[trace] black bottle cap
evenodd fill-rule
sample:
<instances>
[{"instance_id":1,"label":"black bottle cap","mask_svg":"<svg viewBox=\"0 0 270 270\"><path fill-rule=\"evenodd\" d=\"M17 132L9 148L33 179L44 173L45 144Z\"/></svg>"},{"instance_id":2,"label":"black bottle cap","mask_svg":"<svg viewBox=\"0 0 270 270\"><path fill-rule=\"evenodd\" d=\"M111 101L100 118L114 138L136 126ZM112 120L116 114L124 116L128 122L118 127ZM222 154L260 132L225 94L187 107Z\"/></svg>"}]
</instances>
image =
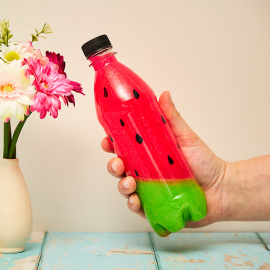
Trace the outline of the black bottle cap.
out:
<instances>
[{"instance_id":1,"label":"black bottle cap","mask_svg":"<svg viewBox=\"0 0 270 270\"><path fill-rule=\"evenodd\" d=\"M112 47L112 45L107 35L102 35L90 40L84 44L82 46L82 50L87 59L92 55L99 51L104 49L107 48Z\"/></svg>"}]
</instances>

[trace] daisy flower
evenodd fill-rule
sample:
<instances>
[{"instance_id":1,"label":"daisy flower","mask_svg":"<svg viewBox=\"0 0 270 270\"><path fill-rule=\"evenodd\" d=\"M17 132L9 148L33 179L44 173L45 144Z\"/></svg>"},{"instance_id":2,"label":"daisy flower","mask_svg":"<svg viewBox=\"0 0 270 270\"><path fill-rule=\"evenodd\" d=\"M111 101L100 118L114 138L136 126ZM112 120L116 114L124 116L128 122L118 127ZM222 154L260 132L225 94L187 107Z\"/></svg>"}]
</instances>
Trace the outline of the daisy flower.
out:
<instances>
[{"instance_id":1,"label":"daisy flower","mask_svg":"<svg viewBox=\"0 0 270 270\"><path fill-rule=\"evenodd\" d=\"M15 60L23 61L24 58L27 58L26 59L31 56L32 56L32 53L28 52L26 48L21 44L15 45L11 43L8 47L4 44L2 44L0 48L1 52L0 51L0 56L4 61L11 62Z\"/></svg>"},{"instance_id":2,"label":"daisy flower","mask_svg":"<svg viewBox=\"0 0 270 270\"><path fill-rule=\"evenodd\" d=\"M29 115L29 105L31 105L35 92L35 87L32 85L34 80L33 76L26 73L28 66L21 66L21 61L13 61L8 64L0 61L0 115L4 122L8 122L12 115L16 116L18 120L23 121L24 119L24 115Z\"/></svg>"}]
</instances>

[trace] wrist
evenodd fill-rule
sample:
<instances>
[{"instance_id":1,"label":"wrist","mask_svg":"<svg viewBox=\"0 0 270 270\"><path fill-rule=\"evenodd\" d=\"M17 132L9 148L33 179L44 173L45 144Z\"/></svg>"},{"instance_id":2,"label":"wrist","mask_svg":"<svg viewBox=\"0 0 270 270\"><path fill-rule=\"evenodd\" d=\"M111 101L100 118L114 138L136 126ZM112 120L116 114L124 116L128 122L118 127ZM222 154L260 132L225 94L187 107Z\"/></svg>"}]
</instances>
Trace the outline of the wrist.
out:
<instances>
[{"instance_id":1,"label":"wrist","mask_svg":"<svg viewBox=\"0 0 270 270\"><path fill-rule=\"evenodd\" d=\"M241 188L239 185L239 179L238 166L237 162L233 163L229 162L225 162L225 171L224 176L222 180L222 191L221 189L222 195L223 214L220 221L228 221L237 220L239 217L238 200L238 195L240 195Z\"/></svg>"},{"instance_id":2,"label":"wrist","mask_svg":"<svg viewBox=\"0 0 270 270\"><path fill-rule=\"evenodd\" d=\"M248 160L231 163L226 163L226 172L223 181L223 188L222 192L224 193L223 200L223 205L224 213L223 220L234 221L251 221L270 220L270 203L269 199L270 185L270 156L263 157L255 158Z\"/></svg>"}]
</instances>

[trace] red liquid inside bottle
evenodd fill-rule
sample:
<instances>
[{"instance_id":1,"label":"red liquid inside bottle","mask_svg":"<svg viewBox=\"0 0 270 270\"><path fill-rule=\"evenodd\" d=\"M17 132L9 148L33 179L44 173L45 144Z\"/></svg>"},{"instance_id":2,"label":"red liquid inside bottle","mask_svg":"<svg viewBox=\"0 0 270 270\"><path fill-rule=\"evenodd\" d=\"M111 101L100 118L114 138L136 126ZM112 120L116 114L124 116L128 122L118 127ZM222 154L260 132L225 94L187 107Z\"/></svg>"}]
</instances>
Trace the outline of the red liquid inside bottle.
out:
<instances>
[{"instance_id":1,"label":"red liquid inside bottle","mask_svg":"<svg viewBox=\"0 0 270 270\"><path fill-rule=\"evenodd\" d=\"M205 194L195 179L170 127L161 111L156 96L150 87L136 74L130 69L117 61L110 42L107 36L103 35L87 42L82 48L86 56L90 61L95 71L95 86L94 84L96 110L99 122L103 127L118 157L123 160L126 170L126 174L135 178L137 185L137 193L140 199L147 218L156 233L161 236L166 236L172 232L176 232L182 229L187 222L202 220L207 214Z\"/></svg>"}]
</instances>

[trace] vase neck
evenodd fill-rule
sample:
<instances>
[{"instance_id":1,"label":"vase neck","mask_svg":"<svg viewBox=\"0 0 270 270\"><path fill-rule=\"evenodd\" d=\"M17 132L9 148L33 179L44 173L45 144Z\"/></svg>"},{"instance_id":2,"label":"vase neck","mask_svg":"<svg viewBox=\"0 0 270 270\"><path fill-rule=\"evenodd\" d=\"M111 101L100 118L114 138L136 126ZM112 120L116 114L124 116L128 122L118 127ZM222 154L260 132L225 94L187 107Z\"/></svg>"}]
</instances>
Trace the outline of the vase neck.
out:
<instances>
[{"instance_id":1,"label":"vase neck","mask_svg":"<svg viewBox=\"0 0 270 270\"><path fill-rule=\"evenodd\" d=\"M19 165L19 159L15 158L17 159L4 159L4 158L0 160L0 164L3 166L10 167L15 167Z\"/></svg>"}]
</instances>

